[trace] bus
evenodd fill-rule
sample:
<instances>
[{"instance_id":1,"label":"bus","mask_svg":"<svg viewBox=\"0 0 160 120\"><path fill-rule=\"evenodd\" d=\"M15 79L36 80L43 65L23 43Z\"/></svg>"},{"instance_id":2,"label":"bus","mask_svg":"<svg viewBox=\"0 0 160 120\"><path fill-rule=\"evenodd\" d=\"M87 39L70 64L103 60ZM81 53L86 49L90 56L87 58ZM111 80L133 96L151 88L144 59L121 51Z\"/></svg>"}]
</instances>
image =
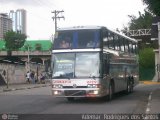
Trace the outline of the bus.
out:
<instances>
[{"instance_id":1,"label":"bus","mask_svg":"<svg viewBox=\"0 0 160 120\"><path fill-rule=\"evenodd\" d=\"M108 101L112 99L114 94L121 91L125 91L127 94L133 92L134 86L138 83L139 79L137 50L138 50L137 44L138 44L136 40L102 26L78 26L80 27L60 28L55 33L53 45L51 62L52 74L52 95L56 97L65 97L69 101L73 101L75 98L86 97L102 98Z\"/></svg>"}]
</instances>

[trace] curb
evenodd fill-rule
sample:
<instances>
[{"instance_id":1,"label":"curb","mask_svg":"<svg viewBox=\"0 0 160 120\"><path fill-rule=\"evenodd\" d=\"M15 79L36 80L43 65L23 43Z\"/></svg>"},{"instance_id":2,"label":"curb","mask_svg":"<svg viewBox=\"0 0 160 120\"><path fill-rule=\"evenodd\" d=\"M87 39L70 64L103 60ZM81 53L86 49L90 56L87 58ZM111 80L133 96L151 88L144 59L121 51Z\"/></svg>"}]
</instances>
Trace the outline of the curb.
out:
<instances>
[{"instance_id":1,"label":"curb","mask_svg":"<svg viewBox=\"0 0 160 120\"><path fill-rule=\"evenodd\" d=\"M52 86L50 84L46 84L44 85L38 85L26 87L14 88L10 88L6 89L8 88L2 88L4 89L0 90L0 94L2 92L7 92L11 91L22 90L36 88L45 87Z\"/></svg>"},{"instance_id":2,"label":"curb","mask_svg":"<svg viewBox=\"0 0 160 120\"><path fill-rule=\"evenodd\" d=\"M148 85L159 84L160 84L160 82L152 81L140 81L139 83Z\"/></svg>"}]
</instances>

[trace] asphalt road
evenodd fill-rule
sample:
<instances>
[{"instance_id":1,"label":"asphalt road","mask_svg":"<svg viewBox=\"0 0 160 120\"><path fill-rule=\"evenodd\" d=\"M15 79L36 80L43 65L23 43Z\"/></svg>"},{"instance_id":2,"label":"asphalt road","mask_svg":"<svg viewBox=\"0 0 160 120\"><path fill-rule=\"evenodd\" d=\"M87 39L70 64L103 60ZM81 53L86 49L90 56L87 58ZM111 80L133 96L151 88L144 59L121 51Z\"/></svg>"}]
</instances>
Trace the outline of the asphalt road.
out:
<instances>
[{"instance_id":1,"label":"asphalt road","mask_svg":"<svg viewBox=\"0 0 160 120\"><path fill-rule=\"evenodd\" d=\"M108 102L101 101L96 99L76 99L76 100L72 102L68 102L65 98L54 98L51 94L51 87L31 88L33 89L21 90L13 91L0 93L0 114L5 114L3 113L10 114L159 114L160 112L160 85L147 85L141 84L137 86L136 86L133 93L127 95L123 93L116 94L116 96L112 101Z\"/></svg>"}]
</instances>

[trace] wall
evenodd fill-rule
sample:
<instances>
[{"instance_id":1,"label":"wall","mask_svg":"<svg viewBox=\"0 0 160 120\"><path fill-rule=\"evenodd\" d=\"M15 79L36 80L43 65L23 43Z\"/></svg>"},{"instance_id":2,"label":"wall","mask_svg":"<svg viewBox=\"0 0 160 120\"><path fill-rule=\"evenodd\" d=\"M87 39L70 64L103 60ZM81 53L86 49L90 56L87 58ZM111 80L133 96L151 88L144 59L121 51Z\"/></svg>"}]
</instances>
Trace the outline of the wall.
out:
<instances>
[{"instance_id":1,"label":"wall","mask_svg":"<svg viewBox=\"0 0 160 120\"><path fill-rule=\"evenodd\" d=\"M26 83L26 76L27 70L25 65L13 64L0 63L0 71L1 71L0 73L4 79L7 84L7 79L9 84L13 84ZM38 71L39 76L41 72L44 71L44 66L40 65L39 66L35 65L31 65L31 71L34 71L36 74L38 69Z\"/></svg>"}]
</instances>

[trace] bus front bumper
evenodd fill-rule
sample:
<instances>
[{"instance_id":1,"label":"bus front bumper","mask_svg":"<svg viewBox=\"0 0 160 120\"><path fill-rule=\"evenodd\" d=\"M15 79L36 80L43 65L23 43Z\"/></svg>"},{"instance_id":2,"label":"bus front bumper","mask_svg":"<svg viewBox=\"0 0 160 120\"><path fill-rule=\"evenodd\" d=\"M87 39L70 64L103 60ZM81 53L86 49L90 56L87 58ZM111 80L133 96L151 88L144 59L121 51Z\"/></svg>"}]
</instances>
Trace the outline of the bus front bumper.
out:
<instances>
[{"instance_id":1,"label":"bus front bumper","mask_svg":"<svg viewBox=\"0 0 160 120\"><path fill-rule=\"evenodd\" d=\"M62 89L64 90L60 89L52 89L52 95L56 97L99 97L103 96L102 91L101 93L100 89L96 88L96 89L82 90L66 90Z\"/></svg>"}]
</instances>

